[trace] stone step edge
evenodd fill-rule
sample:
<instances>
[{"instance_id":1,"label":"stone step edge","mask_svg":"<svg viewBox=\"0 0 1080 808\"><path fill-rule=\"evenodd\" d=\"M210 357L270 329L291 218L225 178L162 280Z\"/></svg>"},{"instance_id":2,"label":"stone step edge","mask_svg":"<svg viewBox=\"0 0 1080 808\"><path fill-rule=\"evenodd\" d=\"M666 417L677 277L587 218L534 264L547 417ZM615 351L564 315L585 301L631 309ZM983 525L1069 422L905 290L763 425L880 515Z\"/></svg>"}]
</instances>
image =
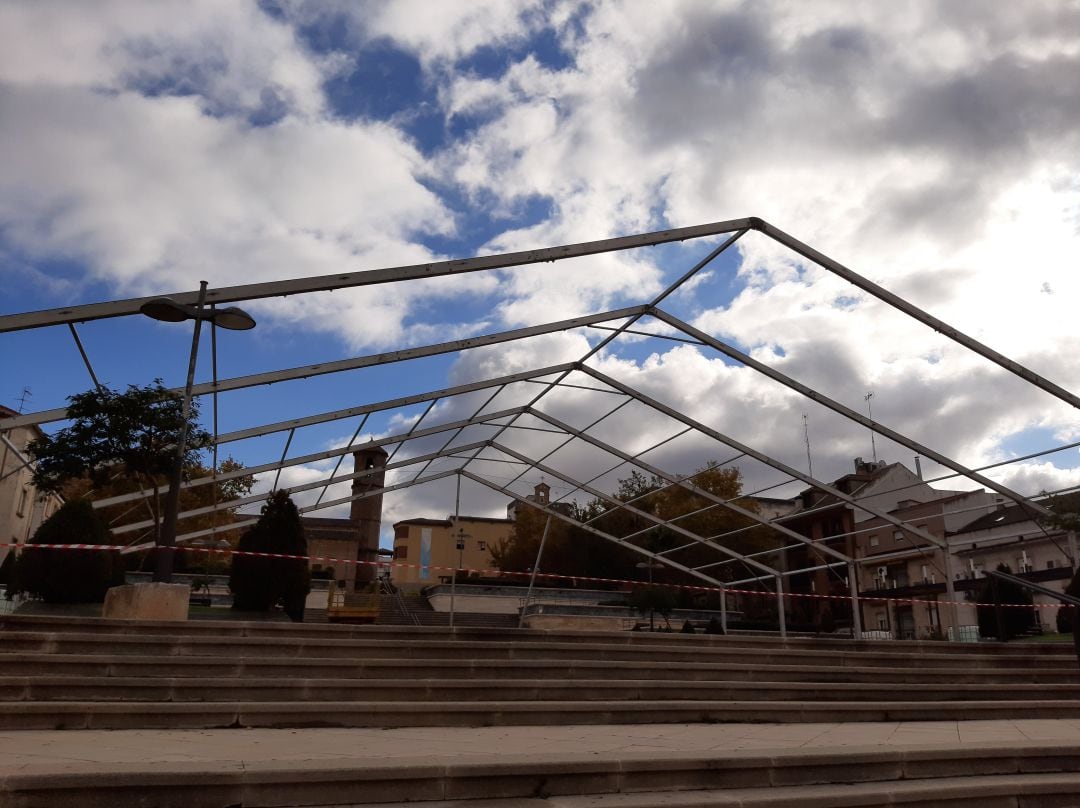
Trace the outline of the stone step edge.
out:
<instances>
[{"instance_id":1,"label":"stone step edge","mask_svg":"<svg viewBox=\"0 0 1080 808\"><path fill-rule=\"evenodd\" d=\"M175 677L29 675L0 676L0 690L62 689L74 686L80 688L159 690L177 688L249 688L254 691L269 689L301 690L306 689L341 689L388 690L399 689L412 692L415 697L432 690L452 692L482 689L491 692L511 689L560 690L570 688L634 692L643 690L664 689L674 693L673 700L682 700L677 695L681 690L754 691L812 690L818 693L861 694L878 692L918 694L928 692L971 693L975 694L1007 692L1040 693L1057 694L1080 698L1080 689L1074 683L1033 683L1027 682L971 683L835 682L811 680L787 681L753 680L631 679L579 679L564 677L557 680L518 678L469 678L456 681L437 678L272 677L266 676L247 678L240 676Z\"/></svg>"},{"instance_id":2,"label":"stone step edge","mask_svg":"<svg viewBox=\"0 0 1080 808\"><path fill-rule=\"evenodd\" d=\"M15 664L43 664L60 667L66 664L133 666L145 665L210 666L276 666L294 668L298 666L324 666L366 668L391 667L478 669L526 668L583 669L587 670L636 669L671 673L672 667L670 660L540 659L505 659L380 657L374 658L333 656L329 657L270 657L178 654L174 655L88 653L67 653L23 651L8 652L0 651L0 660L6 667ZM930 667L921 666L904 670L905 675L922 675L930 678L962 672L966 675L989 676L1028 673L1043 675L1071 675L1080 680L1080 666L1060 665L1052 667L1034 667L1020 664L1031 660L1017 660L1017 667L996 666L984 668ZM839 670L834 661L824 664L780 664L735 662L680 662L679 669L701 671L761 671L810 672ZM846 673L882 674L882 665L859 666L846 665L839 669Z\"/></svg>"},{"instance_id":3,"label":"stone step edge","mask_svg":"<svg viewBox=\"0 0 1080 808\"><path fill-rule=\"evenodd\" d=\"M15 642L32 643L45 648L37 651L21 649L13 653L53 653L46 649L73 645L102 647L104 655L116 655L118 648L144 646L166 648L165 656L219 656L212 652L217 649L301 653L317 652L321 648L375 652L386 650L395 653L398 659L424 658L424 653L452 650L462 653L477 652L471 659L501 658L510 659L562 658L589 659L634 655L640 658L715 657L734 649L649 646L635 648L624 644L604 645L573 643L549 643L509 642L496 644L470 640L423 640L407 643L396 643L385 640L306 638L147 636L112 635L54 634L28 636L24 633L0 634L7 642L0 647L0 661ZM929 661L945 667L968 667L974 664L1004 667L1009 663L1038 662L1045 665L1052 662L1062 669L1074 669L1077 663L1071 653L1033 654L1025 658L1017 654L971 654L963 656L952 654L910 653L903 650L781 649L744 649L729 655L754 661L776 658L794 661L817 658L845 667L857 662L879 661L878 667L901 664L910 667L920 667Z\"/></svg>"},{"instance_id":4,"label":"stone step edge","mask_svg":"<svg viewBox=\"0 0 1080 808\"><path fill-rule=\"evenodd\" d=\"M519 670L555 671L564 675L579 671L640 671L661 673L666 677L673 671L670 662L613 660L553 660L507 659L499 660L445 659L356 659L345 657L268 658L185 655L85 654L57 654L42 652L8 652L0 655L6 669L19 665L44 665L54 672L50 675L69 678L87 676L84 672L62 673L65 666L92 666L115 669L147 667L180 669L174 673L138 672L138 678L203 678L207 667L243 668L227 675L231 677L250 676L256 669L258 678L263 678L265 669L278 667L293 670L309 667L350 668L360 675L344 677L366 682L366 675L384 668L453 669L455 674L497 670L505 677L507 673ZM1038 668L1026 667L967 668L961 672L954 668L910 668L899 672L906 679L919 679L932 684L942 677L1005 678L1012 676L1029 681L1041 677L1071 680L1080 685L1080 669L1069 667ZM749 674L841 673L846 676L873 676L876 680L882 677L882 666L788 665L680 662L677 670L704 673L722 673L733 671ZM132 673L111 672L99 675L109 677L134 676ZM34 674L12 674L19 676L38 676ZM577 676L577 681L591 681Z\"/></svg>"},{"instance_id":5,"label":"stone step edge","mask_svg":"<svg viewBox=\"0 0 1080 808\"><path fill-rule=\"evenodd\" d=\"M230 635L251 636L267 634L346 634L355 636L389 634L452 636L456 634L478 633L489 638L506 635L529 642L544 641L561 637L574 642L591 642L598 638L629 645L668 645L695 642L722 646L738 644L793 648L801 646L894 647L897 641L825 636L813 637L797 637L761 636L741 633L722 635L629 632L625 631L496 628L464 626L452 628L439 626L355 626L332 624L219 620L186 621L181 625L203 634L219 631ZM11 626L43 624L92 630L101 628L107 633L121 633L136 629L146 634L160 633L176 635L178 624L174 621L117 620L113 618L10 614L0 616L0 632ZM973 653L978 648L993 647L1004 653L1022 653L1030 649L1035 653L1056 653L1060 650L1055 645L1018 643L1004 644L988 641L977 643L949 643L925 640L904 640L904 647L933 649L949 653ZM1062 642L1061 653L1071 653L1071 646Z\"/></svg>"},{"instance_id":6,"label":"stone step edge","mask_svg":"<svg viewBox=\"0 0 1080 808\"><path fill-rule=\"evenodd\" d=\"M437 703L423 702L213 702L166 703L146 702L0 702L0 730L165 729L364 727L370 728L586 725L664 723L770 723L783 724L847 722L1080 718L1080 701L1050 702L1029 700L1009 702L860 702L856 703L699 701L661 702L642 701Z\"/></svg>"},{"instance_id":7,"label":"stone step edge","mask_svg":"<svg viewBox=\"0 0 1080 808\"><path fill-rule=\"evenodd\" d=\"M745 808L838 808L885 808L890 805L911 808L939 808L955 805L965 808L1059 808L1078 805L1075 795L1080 794L1080 774L1052 773L926 779L873 783L812 785L741 789L668 791L659 793L629 793L499 799L449 800L425 803L425 808L658 808ZM364 803L340 804L336 808L414 808L417 803Z\"/></svg>"},{"instance_id":8,"label":"stone step edge","mask_svg":"<svg viewBox=\"0 0 1080 808\"><path fill-rule=\"evenodd\" d=\"M210 804L289 805L288 795L302 796L306 804L367 804L602 795L601 799L644 800L658 792L681 792L678 803L697 804L712 790L768 790L799 787L870 784L891 789L920 782L940 793L951 788L969 795L989 785L1016 784L1021 777L1036 794L1039 783L1080 783L1080 744L1029 743L1021 745L984 744L961 747L931 746L808 752L800 749L765 752L745 750L703 755L628 753L582 759L563 755L500 756L499 760L367 759L224 761L193 763L164 762L33 765L0 776L0 806L16 805L33 795L40 805L67 806L72 796L92 794L98 805L182 804L191 808Z\"/></svg>"}]
</instances>

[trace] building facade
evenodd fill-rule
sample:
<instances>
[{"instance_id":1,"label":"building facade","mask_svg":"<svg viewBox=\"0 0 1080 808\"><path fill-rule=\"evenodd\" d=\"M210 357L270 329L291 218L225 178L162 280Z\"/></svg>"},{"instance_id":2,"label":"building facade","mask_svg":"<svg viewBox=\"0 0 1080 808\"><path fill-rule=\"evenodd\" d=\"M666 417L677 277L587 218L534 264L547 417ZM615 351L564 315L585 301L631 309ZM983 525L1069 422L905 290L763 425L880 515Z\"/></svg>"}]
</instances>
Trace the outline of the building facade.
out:
<instances>
[{"instance_id":1,"label":"building facade","mask_svg":"<svg viewBox=\"0 0 1080 808\"><path fill-rule=\"evenodd\" d=\"M3 420L17 415L16 411L0 405L0 434L4 439L0 444L0 546L0 568L5 568L5 562L9 566L8 558L15 550L17 545L25 544L34 534L39 526L61 506L62 500L55 494L39 492L33 484L26 451L28 444L43 434L36 425L12 430L3 430Z\"/></svg>"},{"instance_id":2,"label":"building facade","mask_svg":"<svg viewBox=\"0 0 1080 808\"><path fill-rule=\"evenodd\" d=\"M392 576L395 583L425 585L451 581L454 568L480 572L487 578L496 575L490 550L500 542L508 538L514 521L507 519L465 516L445 519L411 519L398 522L394 524L394 567ZM464 573L459 573L460 580Z\"/></svg>"},{"instance_id":3,"label":"building facade","mask_svg":"<svg viewBox=\"0 0 1080 808\"><path fill-rule=\"evenodd\" d=\"M364 589L375 580L379 572L380 558L379 542L382 514L382 489L384 484L387 453L381 447L376 446L354 452L354 477L351 488L353 499L350 504L350 518L302 517L312 573L320 577L329 577L341 587L356 590Z\"/></svg>"}]
</instances>

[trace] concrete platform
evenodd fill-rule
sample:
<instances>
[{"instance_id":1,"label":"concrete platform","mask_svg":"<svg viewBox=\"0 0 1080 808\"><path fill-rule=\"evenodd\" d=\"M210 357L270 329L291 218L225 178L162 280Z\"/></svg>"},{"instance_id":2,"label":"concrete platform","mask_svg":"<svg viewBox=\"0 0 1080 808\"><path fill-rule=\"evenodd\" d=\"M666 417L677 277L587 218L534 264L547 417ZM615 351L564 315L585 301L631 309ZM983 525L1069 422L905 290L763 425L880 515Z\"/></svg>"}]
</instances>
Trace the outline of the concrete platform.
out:
<instances>
[{"instance_id":1,"label":"concrete platform","mask_svg":"<svg viewBox=\"0 0 1080 808\"><path fill-rule=\"evenodd\" d=\"M0 732L0 808L72 808L91 805L205 808L210 806L363 805L424 801L431 807L473 804L497 807L496 799L552 808L636 808L640 806L893 805L1080 806L1080 719L860 723L589 726L457 728L240 730L18 731Z\"/></svg>"}]
</instances>

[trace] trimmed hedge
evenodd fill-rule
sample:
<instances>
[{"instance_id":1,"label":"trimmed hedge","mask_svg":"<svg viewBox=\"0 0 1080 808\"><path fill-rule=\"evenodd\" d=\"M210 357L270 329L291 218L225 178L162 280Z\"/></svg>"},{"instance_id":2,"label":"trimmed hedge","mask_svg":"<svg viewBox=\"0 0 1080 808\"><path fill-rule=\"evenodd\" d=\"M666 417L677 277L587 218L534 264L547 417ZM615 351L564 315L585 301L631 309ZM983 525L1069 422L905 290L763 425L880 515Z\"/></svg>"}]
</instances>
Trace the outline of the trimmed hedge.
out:
<instances>
[{"instance_id":1,"label":"trimmed hedge","mask_svg":"<svg viewBox=\"0 0 1080 808\"><path fill-rule=\"evenodd\" d=\"M231 568L229 586L234 598L233 609L245 611L268 611L280 603L290 619L299 622L303 620L305 600L310 590L310 575L308 561L303 559L264 558L234 554ZM244 533L239 542L238 550L242 552L260 552L301 556L307 556L307 545L299 511L285 490L271 493L256 525Z\"/></svg>"},{"instance_id":2,"label":"trimmed hedge","mask_svg":"<svg viewBox=\"0 0 1080 808\"><path fill-rule=\"evenodd\" d=\"M24 593L51 603L86 603L103 602L108 588L124 584L124 569L120 554L112 551L34 548L40 544L113 544L108 526L87 500L68 501L41 525L29 543L21 550L12 570L11 594Z\"/></svg>"}]
</instances>

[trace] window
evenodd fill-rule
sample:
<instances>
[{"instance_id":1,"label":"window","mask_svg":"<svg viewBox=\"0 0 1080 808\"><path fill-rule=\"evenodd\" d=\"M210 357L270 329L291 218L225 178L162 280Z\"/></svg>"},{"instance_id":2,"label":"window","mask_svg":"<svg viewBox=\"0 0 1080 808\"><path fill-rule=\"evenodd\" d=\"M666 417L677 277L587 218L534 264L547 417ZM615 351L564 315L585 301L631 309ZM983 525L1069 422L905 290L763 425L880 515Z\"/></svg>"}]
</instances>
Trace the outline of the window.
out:
<instances>
[{"instance_id":1,"label":"window","mask_svg":"<svg viewBox=\"0 0 1080 808\"><path fill-rule=\"evenodd\" d=\"M883 617L879 617L878 620L879 630L884 631L888 631L888 625L887 620Z\"/></svg>"},{"instance_id":2,"label":"window","mask_svg":"<svg viewBox=\"0 0 1080 808\"><path fill-rule=\"evenodd\" d=\"M409 526L404 524L395 527L395 538L408 538L409 532Z\"/></svg>"},{"instance_id":3,"label":"window","mask_svg":"<svg viewBox=\"0 0 1080 808\"><path fill-rule=\"evenodd\" d=\"M898 541L902 541L904 537L904 532L901 530L896 530L893 534L894 540Z\"/></svg>"},{"instance_id":4,"label":"window","mask_svg":"<svg viewBox=\"0 0 1080 808\"><path fill-rule=\"evenodd\" d=\"M879 547L879 538L877 534L873 534L869 536L869 547Z\"/></svg>"},{"instance_id":5,"label":"window","mask_svg":"<svg viewBox=\"0 0 1080 808\"><path fill-rule=\"evenodd\" d=\"M407 552L408 548L407 545L402 545L394 547L394 559L407 559Z\"/></svg>"},{"instance_id":6,"label":"window","mask_svg":"<svg viewBox=\"0 0 1080 808\"><path fill-rule=\"evenodd\" d=\"M1054 569L1056 565L1056 561L1053 559L1051 559L1047 561L1046 566L1047 569Z\"/></svg>"},{"instance_id":7,"label":"window","mask_svg":"<svg viewBox=\"0 0 1080 808\"><path fill-rule=\"evenodd\" d=\"M488 542L482 540L478 541L478 549L481 551L486 551L487 549L487 543Z\"/></svg>"},{"instance_id":8,"label":"window","mask_svg":"<svg viewBox=\"0 0 1080 808\"><path fill-rule=\"evenodd\" d=\"M24 516L27 501L29 493L29 489L25 487L21 489L19 496L18 504L16 508L16 515L20 517Z\"/></svg>"}]
</instances>

